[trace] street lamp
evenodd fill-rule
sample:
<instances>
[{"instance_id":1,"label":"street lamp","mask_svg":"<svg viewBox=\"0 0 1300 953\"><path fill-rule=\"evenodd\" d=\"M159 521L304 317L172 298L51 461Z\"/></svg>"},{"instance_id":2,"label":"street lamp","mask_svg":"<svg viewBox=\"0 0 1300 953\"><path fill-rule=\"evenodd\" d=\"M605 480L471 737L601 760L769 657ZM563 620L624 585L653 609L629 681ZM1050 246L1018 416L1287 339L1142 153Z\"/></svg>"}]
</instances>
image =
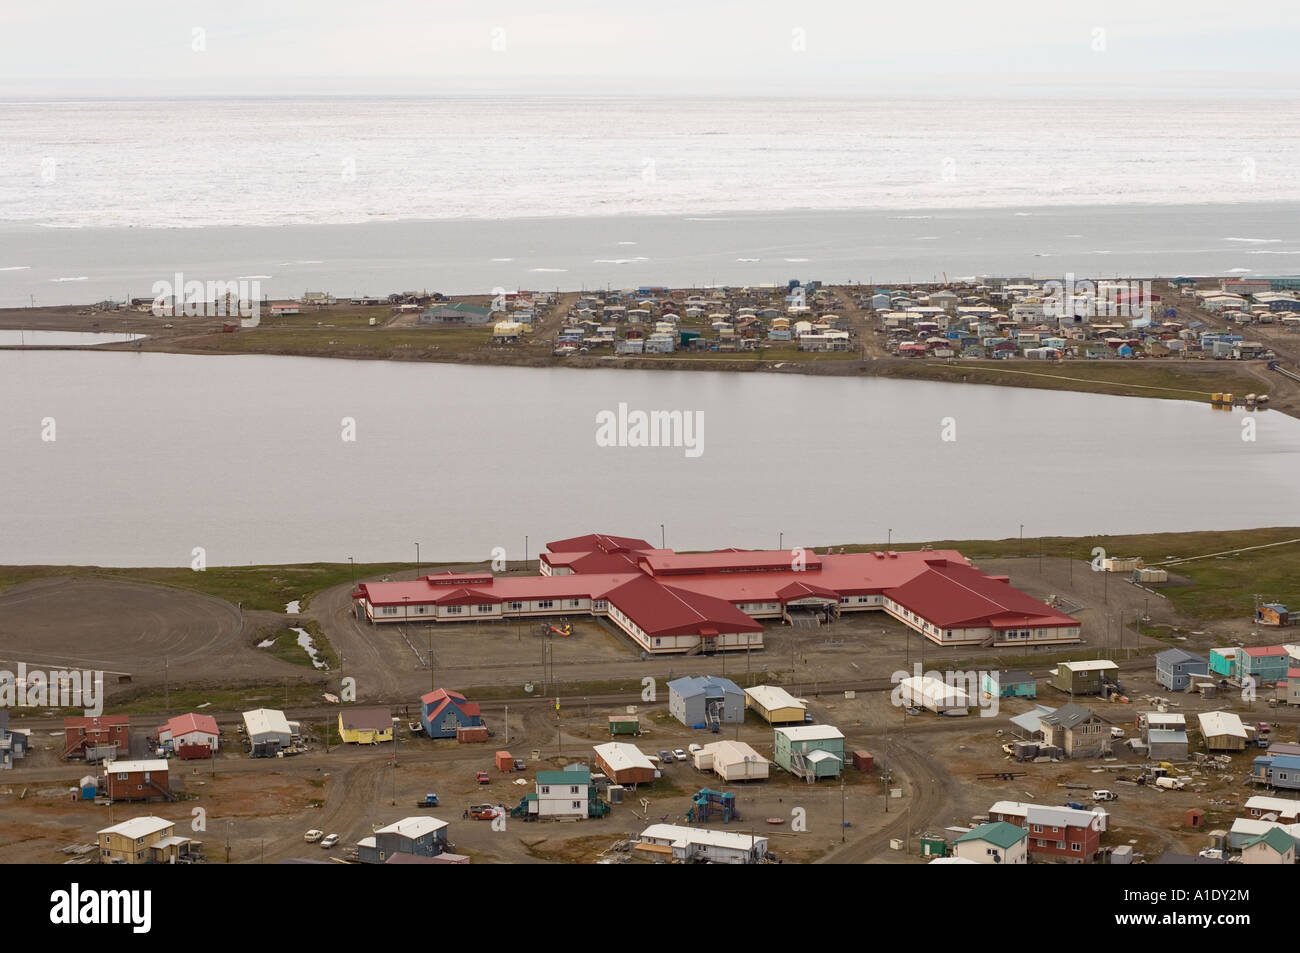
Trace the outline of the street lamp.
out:
<instances>
[{"instance_id":1,"label":"street lamp","mask_svg":"<svg viewBox=\"0 0 1300 953\"><path fill-rule=\"evenodd\" d=\"M887 533L887 547L892 546L892 528L888 528Z\"/></svg>"},{"instance_id":2,"label":"street lamp","mask_svg":"<svg viewBox=\"0 0 1300 953\"><path fill-rule=\"evenodd\" d=\"M416 556L416 578L418 579L420 572L420 546L419 542L415 542Z\"/></svg>"},{"instance_id":3,"label":"street lamp","mask_svg":"<svg viewBox=\"0 0 1300 953\"><path fill-rule=\"evenodd\" d=\"M783 532L779 532L779 542L778 549L784 549L783 542Z\"/></svg>"},{"instance_id":4,"label":"street lamp","mask_svg":"<svg viewBox=\"0 0 1300 953\"><path fill-rule=\"evenodd\" d=\"M1022 522L1019 526L1019 556L1023 558L1023 535L1024 525Z\"/></svg>"},{"instance_id":5,"label":"street lamp","mask_svg":"<svg viewBox=\"0 0 1300 953\"><path fill-rule=\"evenodd\" d=\"M355 588L356 582L355 565L354 558L351 556L348 557L351 568L352 580L353 587Z\"/></svg>"},{"instance_id":6,"label":"street lamp","mask_svg":"<svg viewBox=\"0 0 1300 953\"><path fill-rule=\"evenodd\" d=\"M665 549L666 547L665 527L664 523L660 523L661 535L661 549Z\"/></svg>"}]
</instances>

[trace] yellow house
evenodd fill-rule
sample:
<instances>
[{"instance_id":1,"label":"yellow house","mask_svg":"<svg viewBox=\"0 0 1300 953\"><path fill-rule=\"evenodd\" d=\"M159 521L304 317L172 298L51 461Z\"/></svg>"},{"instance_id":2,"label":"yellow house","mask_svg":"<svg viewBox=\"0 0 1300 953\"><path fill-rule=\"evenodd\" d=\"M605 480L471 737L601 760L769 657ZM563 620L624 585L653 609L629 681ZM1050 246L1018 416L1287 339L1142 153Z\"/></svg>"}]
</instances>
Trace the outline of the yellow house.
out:
<instances>
[{"instance_id":1,"label":"yellow house","mask_svg":"<svg viewBox=\"0 0 1300 953\"><path fill-rule=\"evenodd\" d=\"M754 712L771 724L805 723L806 703L792 696L782 687L763 685L745 689L746 707Z\"/></svg>"},{"instance_id":2,"label":"yellow house","mask_svg":"<svg viewBox=\"0 0 1300 953\"><path fill-rule=\"evenodd\" d=\"M157 816L144 816L128 820L99 831L97 835L100 863L146 864L151 863L175 863L178 858L189 853L190 839L174 836L175 822Z\"/></svg>"},{"instance_id":3,"label":"yellow house","mask_svg":"<svg viewBox=\"0 0 1300 953\"><path fill-rule=\"evenodd\" d=\"M340 712L338 718L338 727L341 740L345 743L374 744L393 741L393 721L387 708L366 708L364 709L346 709Z\"/></svg>"}]
</instances>

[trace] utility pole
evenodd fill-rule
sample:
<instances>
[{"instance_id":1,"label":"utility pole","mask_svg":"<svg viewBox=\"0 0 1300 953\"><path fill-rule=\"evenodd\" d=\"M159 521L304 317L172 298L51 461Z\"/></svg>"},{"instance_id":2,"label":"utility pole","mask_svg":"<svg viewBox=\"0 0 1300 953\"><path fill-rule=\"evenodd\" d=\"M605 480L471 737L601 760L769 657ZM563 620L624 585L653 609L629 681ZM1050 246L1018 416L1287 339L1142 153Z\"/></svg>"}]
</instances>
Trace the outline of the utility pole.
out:
<instances>
[{"instance_id":1,"label":"utility pole","mask_svg":"<svg viewBox=\"0 0 1300 953\"><path fill-rule=\"evenodd\" d=\"M416 577L418 580L420 573L420 545L418 541L414 543L416 551Z\"/></svg>"},{"instance_id":2,"label":"utility pole","mask_svg":"<svg viewBox=\"0 0 1300 953\"><path fill-rule=\"evenodd\" d=\"M356 582L355 564L353 556L349 556L348 558L351 568L351 572L352 584L355 590Z\"/></svg>"},{"instance_id":3,"label":"utility pole","mask_svg":"<svg viewBox=\"0 0 1300 953\"><path fill-rule=\"evenodd\" d=\"M885 722L885 738L882 770L883 768L882 779L884 783L884 810L887 815L889 812L889 788L890 780L888 764L889 739L888 722L888 717L886 713Z\"/></svg>"},{"instance_id":4,"label":"utility pole","mask_svg":"<svg viewBox=\"0 0 1300 953\"><path fill-rule=\"evenodd\" d=\"M844 777L841 775L841 844L845 843L846 837L845 833L846 789Z\"/></svg>"}]
</instances>

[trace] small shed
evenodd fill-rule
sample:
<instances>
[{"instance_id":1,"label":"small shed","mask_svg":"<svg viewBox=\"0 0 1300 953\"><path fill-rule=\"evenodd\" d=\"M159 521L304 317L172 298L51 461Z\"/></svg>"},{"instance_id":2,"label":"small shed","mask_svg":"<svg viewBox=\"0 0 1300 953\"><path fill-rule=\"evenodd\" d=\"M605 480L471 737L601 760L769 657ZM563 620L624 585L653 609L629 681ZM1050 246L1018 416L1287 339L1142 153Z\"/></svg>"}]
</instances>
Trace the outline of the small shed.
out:
<instances>
[{"instance_id":1,"label":"small shed","mask_svg":"<svg viewBox=\"0 0 1300 953\"><path fill-rule=\"evenodd\" d=\"M855 769L864 772L873 770L874 766L874 760L872 754L865 750L861 749L857 749L852 754L852 762Z\"/></svg>"},{"instance_id":2,"label":"small shed","mask_svg":"<svg viewBox=\"0 0 1300 953\"><path fill-rule=\"evenodd\" d=\"M616 714L608 716L609 733L611 737L622 735L637 736L641 734L641 728L639 716L632 714Z\"/></svg>"},{"instance_id":3,"label":"small shed","mask_svg":"<svg viewBox=\"0 0 1300 953\"><path fill-rule=\"evenodd\" d=\"M1285 605L1278 603L1259 605L1256 610L1255 623L1259 625L1284 626L1289 624L1289 614Z\"/></svg>"}]
</instances>

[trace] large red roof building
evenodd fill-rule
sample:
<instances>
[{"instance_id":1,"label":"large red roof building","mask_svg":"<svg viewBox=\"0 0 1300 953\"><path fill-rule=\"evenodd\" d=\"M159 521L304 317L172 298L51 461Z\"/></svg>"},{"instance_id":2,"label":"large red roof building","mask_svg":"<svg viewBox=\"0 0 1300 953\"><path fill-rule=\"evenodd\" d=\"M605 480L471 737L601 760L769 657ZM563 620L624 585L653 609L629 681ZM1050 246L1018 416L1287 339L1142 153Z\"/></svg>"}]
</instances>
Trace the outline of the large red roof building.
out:
<instances>
[{"instance_id":1,"label":"large red roof building","mask_svg":"<svg viewBox=\"0 0 1300 953\"><path fill-rule=\"evenodd\" d=\"M985 575L955 551L886 551L818 555L809 550L748 551L731 549L699 554L679 554L639 539L593 534L550 543L541 557L539 577L494 577L490 572L433 574L408 582L362 583L353 594L357 609L373 622L489 620L579 614L606 616L648 653L752 649L763 645L762 619L781 619L802 611L834 612L881 610L940 645L1017 646L1081 642L1079 621L1011 587L1008 577Z\"/></svg>"}]
</instances>

